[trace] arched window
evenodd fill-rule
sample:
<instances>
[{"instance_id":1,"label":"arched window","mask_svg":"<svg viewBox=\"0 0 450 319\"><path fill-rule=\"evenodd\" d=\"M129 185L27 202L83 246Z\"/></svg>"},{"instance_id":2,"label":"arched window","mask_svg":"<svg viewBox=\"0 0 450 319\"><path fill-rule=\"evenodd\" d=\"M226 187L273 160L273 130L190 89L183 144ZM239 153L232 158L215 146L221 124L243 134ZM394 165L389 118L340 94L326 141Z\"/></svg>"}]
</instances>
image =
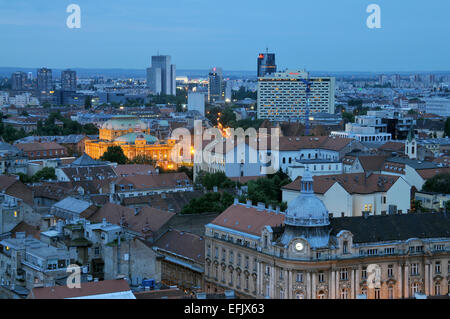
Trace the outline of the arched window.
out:
<instances>
[{"instance_id":1,"label":"arched window","mask_svg":"<svg viewBox=\"0 0 450 319\"><path fill-rule=\"evenodd\" d=\"M317 299L325 299L325 294L323 290L321 290L318 292Z\"/></svg>"},{"instance_id":2,"label":"arched window","mask_svg":"<svg viewBox=\"0 0 450 319\"><path fill-rule=\"evenodd\" d=\"M435 289L434 295L435 294L437 296L441 295L441 287L440 282L436 282L434 287Z\"/></svg>"},{"instance_id":3,"label":"arched window","mask_svg":"<svg viewBox=\"0 0 450 319\"><path fill-rule=\"evenodd\" d=\"M296 299L304 299L304 294L301 292L297 292L295 293Z\"/></svg>"},{"instance_id":4,"label":"arched window","mask_svg":"<svg viewBox=\"0 0 450 319\"><path fill-rule=\"evenodd\" d=\"M414 296L414 294L419 292L419 287L420 287L418 283L413 283L411 286L411 296Z\"/></svg>"}]
</instances>

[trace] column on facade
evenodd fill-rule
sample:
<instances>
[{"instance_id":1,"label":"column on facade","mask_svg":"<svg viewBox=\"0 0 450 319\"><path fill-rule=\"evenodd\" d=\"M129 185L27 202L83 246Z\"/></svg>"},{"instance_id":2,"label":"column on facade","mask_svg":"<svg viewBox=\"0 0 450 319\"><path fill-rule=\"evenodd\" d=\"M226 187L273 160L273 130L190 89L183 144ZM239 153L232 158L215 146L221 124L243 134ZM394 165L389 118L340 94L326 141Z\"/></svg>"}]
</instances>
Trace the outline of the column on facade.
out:
<instances>
[{"instance_id":1,"label":"column on facade","mask_svg":"<svg viewBox=\"0 0 450 319\"><path fill-rule=\"evenodd\" d=\"M311 299L311 273L308 271L306 274L306 299Z\"/></svg>"},{"instance_id":2,"label":"column on facade","mask_svg":"<svg viewBox=\"0 0 450 319\"><path fill-rule=\"evenodd\" d=\"M355 268L355 285L354 290L355 288L355 294L354 298L357 298L355 297L359 294L360 288L360 271L359 266L356 270Z\"/></svg>"},{"instance_id":3,"label":"column on facade","mask_svg":"<svg viewBox=\"0 0 450 319\"><path fill-rule=\"evenodd\" d=\"M398 266L398 280L397 284L398 294L397 298L399 299L403 297L403 293L402 276L402 266L400 263Z\"/></svg>"},{"instance_id":4,"label":"column on facade","mask_svg":"<svg viewBox=\"0 0 450 319\"><path fill-rule=\"evenodd\" d=\"M351 280L350 285L351 283L350 294L350 299L356 299L355 288L355 269L352 268L351 271Z\"/></svg>"},{"instance_id":5,"label":"column on facade","mask_svg":"<svg viewBox=\"0 0 450 319\"><path fill-rule=\"evenodd\" d=\"M310 288L311 292L311 299L316 299L316 273L314 272L312 272L311 289Z\"/></svg>"},{"instance_id":6,"label":"column on facade","mask_svg":"<svg viewBox=\"0 0 450 319\"><path fill-rule=\"evenodd\" d=\"M407 264L405 264L404 271L404 298L408 298L409 296L409 287L408 282L409 268Z\"/></svg>"},{"instance_id":7,"label":"column on facade","mask_svg":"<svg viewBox=\"0 0 450 319\"><path fill-rule=\"evenodd\" d=\"M257 264L257 287L255 287L256 289L257 295L261 297L262 295L262 290L263 278L261 269L262 267L262 263L260 262L258 263Z\"/></svg>"},{"instance_id":8,"label":"column on facade","mask_svg":"<svg viewBox=\"0 0 450 319\"><path fill-rule=\"evenodd\" d=\"M284 293L285 299L289 299L290 298L289 296L290 286L289 288L290 277L289 279L290 270L286 269L286 274L284 278L285 280L284 290L285 294Z\"/></svg>"},{"instance_id":9,"label":"column on facade","mask_svg":"<svg viewBox=\"0 0 450 319\"><path fill-rule=\"evenodd\" d=\"M425 294L428 295L426 296L431 295L430 286L429 284L430 278L429 270L430 266L427 262L425 265Z\"/></svg>"},{"instance_id":10,"label":"column on facade","mask_svg":"<svg viewBox=\"0 0 450 319\"><path fill-rule=\"evenodd\" d=\"M336 287L335 283L336 277L335 279L336 274L334 270L331 270L331 274L330 287L330 291L331 295L330 298L332 299L336 299L336 295L335 288Z\"/></svg>"},{"instance_id":11,"label":"column on facade","mask_svg":"<svg viewBox=\"0 0 450 319\"><path fill-rule=\"evenodd\" d=\"M335 282L336 288L335 286L336 299L340 299L340 294L339 285L340 277L339 279L340 274L338 269L336 272L335 278L336 278Z\"/></svg>"},{"instance_id":12,"label":"column on facade","mask_svg":"<svg viewBox=\"0 0 450 319\"><path fill-rule=\"evenodd\" d=\"M287 275L288 279L288 283L286 287L287 291L287 298L289 299L293 299L293 295L292 291L293 287L292 288L293 278L293 273L292 269L289 269Z\"/></svg>"},{"instance_id":13,"label":"column on facade","mask_svg":"<svg viewBox=\"0 0 450 319\"><path fill-rule=\"evenodd\" d=\"M275 272L276 268L273 264L273 266L270 266L270 291L269 289L270 295L268 296L272 299L280 297L276 295L275 288L275 280L276 274Z\"/></svg>"}]
</instances>

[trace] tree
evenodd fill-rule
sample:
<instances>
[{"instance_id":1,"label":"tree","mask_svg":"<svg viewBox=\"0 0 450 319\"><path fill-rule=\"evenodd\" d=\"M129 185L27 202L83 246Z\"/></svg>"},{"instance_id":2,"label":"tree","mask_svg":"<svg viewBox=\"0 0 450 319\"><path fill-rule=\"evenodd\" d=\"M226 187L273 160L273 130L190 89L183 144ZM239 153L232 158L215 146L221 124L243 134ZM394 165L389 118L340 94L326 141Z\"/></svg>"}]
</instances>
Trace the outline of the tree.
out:
<instances>
[{"instance_id":1,"label":"tree","mask_svg":"<svg viewBox=\"0 0 450 319\"><path fill-rule=\"evenodd\" d=\"M208 193L198 198L194 198L182 209L181 214L189 214L212 213L220 213L233 204L234 199L232 195L227 192L220 193L218 192L211 192L213 193Z\"/></svg>"},{"instance_id":2,"label":"tree","mask_svg":"<svg viewBox=\"0 0 450 319\"><path fill-rule=\"evenodd\" d=\"M35 174L33 175L32 180L33 182L37 182L45 180L56 180L57 178L55 173L55 169L51 167L44 167L44 168L40 170Z\"/></svg>"},{"instance_id":3,"label":"tree","mask_svg":"<svg viewBox=\"0 0 450 319\"><path fill-rule=\"evenodd\" d=\"M342 117L344 121L344 123L353 123L355 119L355 116L351 113L347 112L343 112L342 115Z\"/></svg>"},{"instance_id":4,"label":"tree","mask_svg":"<svg viewBox=\"0 0 450 319\"><path fill-rule=\"evenodd\" d=\"M92 97L88 95L86 96L85 97L84 108L87 109L91 109L92 105Z\"/></svg>"},{"instance_id":5,"label":"tree","mask_svg":"<svg viewBox=\"0 0 450 319\"><path fill-rule=\"evenodd\" d=\"M431 178L426 181L422 188L423 191L441 193L446 194L450 194L450 173L440 173Z\"/></svg>"},{"instance_id":6,"label":"tree","mask_svg":"<svg viewBox=\"0 0 450 319\"><path fill-rule=\"evenodd\" d=\"M219 120L223 127L229 127L233 124L232 123L236 121L236 115L231 107L226 107L220 114Z\"/></svg>"},{"instance_id":7,"label":"tree","mask_svg":"<svg viewBox=\"0 0 450 319\"><path fill-rule=\"evenodd\" d=\"M444 128L444 136L449 137L450 137L450 117L447 117Z\"/></svg>"},{"instance_id":8,"label":"tree","mask_svg":"<svg viewBox=\"0 0 450 319\"><path fill-rule=\"evenodd\" d=\"M231 188L235 186L236 186L236 182L231 181L223 172L209 173L205 172L201 172L200 171L196 181L205 187L209 190L212 190L214 186L216 186L223 189L226 188Z\"/></svg>"},{"instance_id":9,"label":"tree","mask_svg":"<svg viewBox=\"0 0 450 319\"><path fill-rule=\"evenodd\" d=\"M157 161L150 157L151 156L143 155L138 155L133 158L134 159L129 159L127 160L127 164L144 164L156 166Z\"/></svg>"},{"instance_id":10,"label":"tree","mask_svg":"<svg viewBox=\"0 0 450 319\"><path fill-rule=\"evenodd\" d=\"M106 152L102 155L100 159L104 161L108 161L113 162L120 164L126 164L127 160L128 160L120 146L109 146Z\"/></svg>"}]
</instances>

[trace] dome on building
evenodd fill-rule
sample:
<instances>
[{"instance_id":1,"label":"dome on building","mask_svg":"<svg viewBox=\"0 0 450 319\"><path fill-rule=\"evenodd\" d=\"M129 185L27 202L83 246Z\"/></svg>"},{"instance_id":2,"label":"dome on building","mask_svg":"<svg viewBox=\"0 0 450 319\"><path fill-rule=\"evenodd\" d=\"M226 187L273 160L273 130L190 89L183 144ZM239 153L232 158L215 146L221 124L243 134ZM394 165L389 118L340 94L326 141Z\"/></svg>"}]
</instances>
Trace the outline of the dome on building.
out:
<instances>
[{"instance_id":1,"label":"dome on building","mask_svg":"<svg viewBox=\"0 0 450 319\"><path fill-rule=\"evenodd\" d=\"M114 117L107 121L102 125L102 129L115 130L127 130L131 129L138 130L147 130L148 128L146 124L136 116L124 115L122 116L118 116Z\"/></svg>"},{"instance_id":2,"label":"dome on building","mask_svg":"<svg viewBox=\"0 0 450 319\"><path fill-rule=\"evenodd\" d=\"M298 226L325 226L329 225L329 221L328 212L324 204L313 192L313 179L311 173L306 170L302 177L301 184L301 194L298 196L289 203L286 213L285 220L285 225Z\"/></svg>"},{"instance_id":3,"label":"dome on building","mask_svg":"<svg viewBox=\"0 0 450 319\"><path fill-rule=\"evenodd\" d=\"M120 142L129 143L133 143L137 140L145 140L147 144L154 144L158 142L158 139L154 136L148 134L142 133L129 133L121 136L115 139L115 141Z\"/></svg>"}]
</instances>

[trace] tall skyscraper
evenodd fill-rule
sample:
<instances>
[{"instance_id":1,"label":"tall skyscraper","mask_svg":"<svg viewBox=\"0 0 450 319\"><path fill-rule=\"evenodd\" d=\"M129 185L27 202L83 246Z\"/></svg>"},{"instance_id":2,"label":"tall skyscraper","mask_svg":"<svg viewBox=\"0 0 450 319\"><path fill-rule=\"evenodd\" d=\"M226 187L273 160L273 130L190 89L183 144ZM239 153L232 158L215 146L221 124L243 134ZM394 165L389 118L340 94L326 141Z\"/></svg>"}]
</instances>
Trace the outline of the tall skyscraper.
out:
<instances>
[{"instance_id":1,"label":"tall skyscraper","mask_svg":"<svg viewBox=\"0 0 450 319\"><path fill-rule=\"evenodd\" d=\"M306 109L306 85L302 80L308 79L311 82L309 98L310 102L310 116L314 116L315 113L320 112L334 114L335 81L335 77L309 77L307 71L287 70L283 72L277 72L273 74L258 78L258 119L267 119L277 121L296 120L304 118Z\"/></svg>"},{"instance_id":2,"label":"tall skyscraper","mask_svg":"<svg viewBox=\"0 0 450 319\"><path fill-rule=\"evenodd\" d=\"M225 97L224 98L225 92L225 85L224 85L222 69L220 68L214 67L209 74L208 89L208 101L211 102L220 101L224 101Z\"/></svg>"},{"instance_id":3,"label":"tall skyscraper","mask_svg":"<svg viewBox=\"0 0 450 319\"><path fill-rule=\"evenodd\" d=\"M258 77L262 77L268 74L276 73L277 69L275 62L275 54L273 53L269 53L265 52L267 53L261 53L258 55L257 64L257 75Z\"/></svg>"},{"instance_id":4,"label":"tall skyscraper","mask_svg":"<svg viewBox=\"0 0 450 319\"><path fill-rule=\"evenodd\" d=\"M149 87L154 94L176 95L176 66L173 64L171 64L171 57L167 55L159 55L155 56L152 56L152 63L151 67L147 69L147 87Z\"/></svg>"},{"instance_id":5,"label":"tall skyscraper","mask_svg":"<svg viewBox=\"0 0 450 319\"><path fill-rule=\"evenodd\" d=\"M77 80L76 71L74 71L69 69L67 70L62 71L61 76L61 87L62 91L76 91L77 89Z\"/></svg>"},{"instance_id":6,"label":"tall skyscraper","mask_svg":"<svg viewBox=\"0 0 450 319\"><path fill-rule=\"evenodd\" d=\"M24 90L25 88L25 84L27 77L26 73L22 72L14 72L11 77L11 86L12 90Z\"/></svg>"},{"instance_id":7,"label":"tall skyscraper","mask_svg":"<svg viewBox=\"0 0 450 319\"><path fill-rule=\"evenodd\" d=\"M37 90L42 93L47 93L53 89L53 87L52 70L47 68L42 68L37 70Z\"/></svg>"}]
</instances>

